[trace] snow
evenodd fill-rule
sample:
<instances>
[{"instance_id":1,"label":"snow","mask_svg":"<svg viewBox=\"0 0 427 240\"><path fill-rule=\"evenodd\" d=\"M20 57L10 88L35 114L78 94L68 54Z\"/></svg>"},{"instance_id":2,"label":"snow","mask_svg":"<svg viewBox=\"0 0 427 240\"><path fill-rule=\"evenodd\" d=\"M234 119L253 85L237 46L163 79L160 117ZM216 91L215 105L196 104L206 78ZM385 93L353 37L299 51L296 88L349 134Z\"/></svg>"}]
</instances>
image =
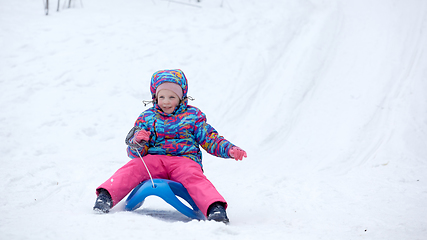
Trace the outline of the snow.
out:
<instances>
[{"instance_id":1,"label":"snow","mask_svg":"<svg viewBox=\"0 0 427 240\"><path fill-rule=\"evenodd\" d=\"M0 239L305 239L426 239L427 233L427 23L427 2L422 0L347 0L281 0L226 0L124 1L103 0L73 1L71 8L64 8L62 0L60 12L56 12L57 1L51 1L50 14L45 17L41 0L0 1L0 176ZM229 203L230 224L190 220L156 197L149 197L141 208L133 212L124 212L122 202L109 214L95 214L92 210L95 199L95 189L127 161L124 139L140 112L146 108L141 101L150 99L149 80L155 70L181 68L189 80L189 95L197 99L192 103L207 114L209 122L225 137L248 152L248 158L241 162L220 159L204 153L205 173Z\"/></svg>"}]
</instances>

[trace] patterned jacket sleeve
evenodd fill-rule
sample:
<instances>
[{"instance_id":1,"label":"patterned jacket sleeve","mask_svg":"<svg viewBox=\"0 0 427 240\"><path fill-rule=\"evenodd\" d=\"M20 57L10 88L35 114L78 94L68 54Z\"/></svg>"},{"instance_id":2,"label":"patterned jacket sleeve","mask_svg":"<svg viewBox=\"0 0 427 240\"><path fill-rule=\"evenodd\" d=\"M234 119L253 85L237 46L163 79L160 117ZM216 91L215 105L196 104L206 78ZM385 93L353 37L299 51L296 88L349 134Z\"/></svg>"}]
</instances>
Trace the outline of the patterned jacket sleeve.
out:
<instances>
[{"instance_id":1,"label":"patterned jacket sleeve","mask_svg":"<svg viewBox=\"0 0 427 240\"><path fill-rule=\"evenodd\" d=\"M231 158L228 154L230 148L234 146L234 145L223 137L219 135L217 131L213 127L207 123L207 120L205 114L199 110L197 113L197 117L195 127L195 133L196 141L209 153L215 156L225 158Z\"/></svg>"},{"instance_id":2,"label":"patterned jacket sleeve","mask_svg":"<svg viewBox=\"0 0 427 240\"><path fill-rule=\"evenodd\" d=\"M148 148L148 143L144 142L142 147L136 149L130 148L132 147L127 146L127 153L128 157L132 158L137 158L139 157L138 152L143 158L146 154L147 156ZM142 113L138 118L135 123L134 126L138 126L146 130L147 130L146 122L144 120L144 113Z\"/></svg>"}]
</instances>

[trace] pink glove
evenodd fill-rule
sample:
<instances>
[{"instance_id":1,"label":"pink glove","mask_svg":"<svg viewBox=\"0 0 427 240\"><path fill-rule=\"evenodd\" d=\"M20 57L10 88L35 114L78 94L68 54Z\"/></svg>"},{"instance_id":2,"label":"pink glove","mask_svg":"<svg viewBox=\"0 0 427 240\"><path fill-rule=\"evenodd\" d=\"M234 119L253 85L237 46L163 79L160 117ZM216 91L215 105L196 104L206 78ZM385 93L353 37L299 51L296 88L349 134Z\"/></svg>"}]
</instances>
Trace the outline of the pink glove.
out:
<instances>
[{"instance_id":1,"label":"pink glove","mask_svg":"<svg viewBox=\"0 0 427 240\"><path fill-rule=\"evenodd\" d=\"M241 160L244 158L242 157L247 157L247 153L245 151L238 147L232 147L229 151L229 155L230 157L235 159L236 161Z\"/></svg>"},{"instance_id":2,"label":"pink glove","mask_svg":"<svg viewBox=\"0 0 427 240\"><path fill-rule=\"evenodd\" d=\"M143 129L142 129L136 133L134 138L134 142L135 141L139 143L142 141L146 141L147 142L149 141L150 133L150 132Z\"/></svg>"}]
</instances>

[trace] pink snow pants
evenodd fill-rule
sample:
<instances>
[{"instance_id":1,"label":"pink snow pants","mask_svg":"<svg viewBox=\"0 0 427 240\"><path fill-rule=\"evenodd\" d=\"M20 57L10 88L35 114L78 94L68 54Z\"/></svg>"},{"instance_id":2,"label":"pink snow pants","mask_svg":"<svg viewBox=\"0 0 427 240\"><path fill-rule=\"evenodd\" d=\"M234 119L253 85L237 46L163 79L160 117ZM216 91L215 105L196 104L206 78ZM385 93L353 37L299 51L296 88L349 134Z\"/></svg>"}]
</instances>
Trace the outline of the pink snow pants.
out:
<instances>
[{"instance_id":1,"label":"pink snow pants","mask_svg":"<svg viewBox=\"0 0 427 240\"><path fill-rule=\"evenodd\" d=\"M202 169L199 164L192 160L184 157L169 156L161 155L146 155L143 158L153 178L168 179L181 183L185 187L192 198L201 211L206 217L208 208L211 204L218 201L223 203L227 206L226 202L213 185L206 177L203 173ZM115 205L119 202L132 190L141 182L150 179L143 163L140 158L134 158L118 170L105 182L97 188L97 195L99 189L104 188L109 192Z\"/></svg>"}]
</instances>

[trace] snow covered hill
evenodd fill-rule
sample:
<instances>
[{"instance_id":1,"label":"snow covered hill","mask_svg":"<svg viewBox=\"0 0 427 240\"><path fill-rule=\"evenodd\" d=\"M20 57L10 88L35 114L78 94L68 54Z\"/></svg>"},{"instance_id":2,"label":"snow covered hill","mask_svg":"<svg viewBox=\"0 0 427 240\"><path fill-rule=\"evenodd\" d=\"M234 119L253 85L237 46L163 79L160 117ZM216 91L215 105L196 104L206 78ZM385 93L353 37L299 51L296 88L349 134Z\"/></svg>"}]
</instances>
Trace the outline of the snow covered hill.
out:
<instances>
[{"instance_id":1,"label":"snow covered hill","mask_svg":"<svg viewBox=\"0 0 427 240\"><path fill-rule=\"evenodd\" d=\"M422 0L350 0L346 1L328 0L263 0L183 0L73 1L72 7L55 12L57 1L50 1L50 15L44 15L42 2L30 0L0 1L0 177L0 239L320 239L427 239L427 60L427 2ZM197 99L192 103L207 114L209 122L225 137L248 152L248 158L241 162L220 159L204 154L205 173L229 203L230 224L191 221L158 198L151 197L136 212L124 212L122 202L107 215L94 214L95 188L127 161L124 138L144 106L141 101L150 99L149 79L157 69L182 68L189 81L189 95Z\"/></svg>"}]
</instances>

